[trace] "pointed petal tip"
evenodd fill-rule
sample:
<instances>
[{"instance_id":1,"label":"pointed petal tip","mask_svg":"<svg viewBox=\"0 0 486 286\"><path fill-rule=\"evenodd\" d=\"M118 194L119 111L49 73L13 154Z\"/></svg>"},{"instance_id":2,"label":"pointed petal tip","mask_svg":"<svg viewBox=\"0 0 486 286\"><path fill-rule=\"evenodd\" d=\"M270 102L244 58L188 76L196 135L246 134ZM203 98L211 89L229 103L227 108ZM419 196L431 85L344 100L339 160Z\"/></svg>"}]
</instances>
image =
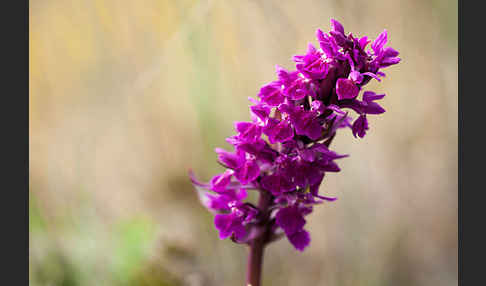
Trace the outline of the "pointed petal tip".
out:
<instances>
[{"instance_id":1,"label":"pointed petal tip","mask_svg":"<svg viewBox=\"0 0 486 286\"><path fill-rule=\"evenodd\" d=\"M331 29L334 31L339 32L343 34L344 34L344 29L341 23L338 21L334 19L332 19L330 20L331 24Z\"/></svg>"}]
</instances>

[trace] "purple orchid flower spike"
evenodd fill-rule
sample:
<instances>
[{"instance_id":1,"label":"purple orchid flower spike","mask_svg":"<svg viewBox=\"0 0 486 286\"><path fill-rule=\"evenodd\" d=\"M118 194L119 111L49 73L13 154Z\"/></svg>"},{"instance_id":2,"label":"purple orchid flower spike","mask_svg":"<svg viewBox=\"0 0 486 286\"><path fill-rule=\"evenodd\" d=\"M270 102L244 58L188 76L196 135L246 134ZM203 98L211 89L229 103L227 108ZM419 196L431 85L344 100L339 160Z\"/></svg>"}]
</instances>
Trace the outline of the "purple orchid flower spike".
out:
<instances>
[{"instance_id":1,"label":"purple orchid flower spike","mask_svg":"<svg viewBox=\"0 0 486 286\"><path fill-rule=\"evenodd\" d=\"M219 163L226 169L206 183L198 181L191 172L190 176L204 206L215 215L214 223L221 239L231 238L233 242L251 246L248 261L247 284L259 286L264 246L284 236L296 250L303 251L310 245L310 232L304 229L307 215L311 214L314 206L336 201L336 197L319 194L319 189L327 173L339 172L340 168L335 161L346 157L329 148L339 129L350 129L355 138L363 138L369 130L368 116L382 114L386 110L376 102L386 95L364 90L360 101L360 92L371 79L380 80L386 75L380 70L400 62L397 51L387 46L388 34L386 30L372 42L365 36L358 38L346 33L342 24L332 18L331 29L327 34L317 29L316 35L320 49L310 43L305 54L293 56L296 70L287 70L279 66L276 67L277 79L262 86L258 94L258 100L250 98L251 121L234 123L237 134L226 139L236 149L230 152L216 147ZM246 200L248 192L258 192L259 200L257 206ZM349 114L352 110L358 115L354 122Z\"/></svg>"}]
</instances>

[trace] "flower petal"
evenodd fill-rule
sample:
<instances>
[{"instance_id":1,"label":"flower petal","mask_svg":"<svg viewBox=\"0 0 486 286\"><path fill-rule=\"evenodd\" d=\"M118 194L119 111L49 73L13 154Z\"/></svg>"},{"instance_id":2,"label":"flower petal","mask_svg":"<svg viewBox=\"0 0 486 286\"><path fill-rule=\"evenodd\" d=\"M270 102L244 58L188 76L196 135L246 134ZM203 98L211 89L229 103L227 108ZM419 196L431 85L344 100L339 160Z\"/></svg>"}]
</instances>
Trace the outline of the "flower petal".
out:
<instances>
[{"instance_id":1,"label":"flower petal","mask_svg":"<svg viewBox=\"0 0 486 286\"><path fill-rule=\"evenodd\" d=\"M291 206L289 207L281 208L276 215L276 224L284 230L287 235L291 235L301 230L306 222L306 221L296 206Z\"/></svg>"},{"instance_id":2,"label":"flower petal","mask_svg":"<svg viewBox=\"0 0 486 286\"><path fill-rule=\"evenodd\" d=\"M336 92L339 100L349 99L353 99L357 96L359 92L359 88L354 84L352 80L343 78L339 78L337 81L336 88Z\"/></svg>"},{"instance_id":3,"label":"flower petal","mask_svg":"<svg viewBox=\"0 0 486 286\"><path fill-rule=\"evenodd\" d=\"M291 243L297 250L302 251L310 244L310 236L308 232L307 231L303 229L289 236L287 236L289 241L291 242Z\"/></svg>"}]
</instances>

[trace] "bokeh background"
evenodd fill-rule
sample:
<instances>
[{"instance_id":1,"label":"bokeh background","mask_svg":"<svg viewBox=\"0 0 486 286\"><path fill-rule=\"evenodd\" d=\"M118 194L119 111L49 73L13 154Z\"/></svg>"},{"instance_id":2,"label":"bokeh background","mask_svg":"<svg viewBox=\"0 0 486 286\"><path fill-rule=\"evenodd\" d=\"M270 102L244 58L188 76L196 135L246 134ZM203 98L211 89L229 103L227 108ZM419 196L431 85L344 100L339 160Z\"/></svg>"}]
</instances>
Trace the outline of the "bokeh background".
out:
<instances>
[{"instance_id":1,"label":"bokeh background","mask_svg":"<svg viewBox=\"0 0 486 286\"><path fill-rule=\"evenodd\" d=\"M367 88L388 94L382 102L387 113L370 119L371 132L363 139L355 139L349 130L342 131L333 143L335 151L352 155L339 161L343 172L327 175L320 192L340 197L338 201L318 206L307 220L313 243L304 253L296 252L285 238L266 249L263 285L458 285L457 198L457 1L442 0L338 1L246 1L88 0L84 1L34 0L30 2L30 178L29 207L30 227L29 272L31 285L243 285L247 249L228 240L220 241L212 223L212 217L200 204L186 173L191 167L203 181L222 170L213 151L215 147L230 148L224 139L233 134L233 121L249 119L248 96L255 97L261 85L274 79L275 63L287 68L294 67L290 56L305 52L308 41L316 44L315 29L330 30L330 17L341 21L347 32L374 38L385 28L389 31L390 44L401 52L402 63L385 70L387 77L379 84L373 80Z\"/></svg>"}]
</instances>

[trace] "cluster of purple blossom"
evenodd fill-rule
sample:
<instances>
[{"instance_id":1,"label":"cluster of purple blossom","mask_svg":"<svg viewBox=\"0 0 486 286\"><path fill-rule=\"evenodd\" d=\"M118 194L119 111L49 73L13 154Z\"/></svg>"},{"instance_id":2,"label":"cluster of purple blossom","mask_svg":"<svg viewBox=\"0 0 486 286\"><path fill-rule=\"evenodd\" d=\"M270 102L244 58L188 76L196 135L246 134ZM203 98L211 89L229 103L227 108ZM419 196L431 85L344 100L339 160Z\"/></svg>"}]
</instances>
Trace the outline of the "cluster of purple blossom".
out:
<instances>
[{"instance_id":1,"label":"cluster of purple blossom","mask_svg":"<svg viewBox=\"0 0 486 286\"><path fill-rule=\"evenodd\" d=\"M342 26L337 20L331 20L331 31L327 33L317 30L320 49L309 44L306 54L293 56L297 70L289 71L277 66L278 79L263 86L258 95L261 100L249 99L254 105L250 107L252 121L235 123L237 134L226 140L235 147L234 153L217 148L219 162L228 169L213 177L209 183L198 182L191 173L192 182L199 190L206 189L201 196L204 205L216 214L214 222L221 239L230 237L234 242L247 243L263 234L267 243L285 234L295 248L302 251L310 242L310 235L304 228L306 221L304 217L312 212L313 205L336 199L319 195L318 190L326 172L336 172L341 171L334 160L345 157L330 150L329 146L338 129L350 128L354 136L364 137L369 128L367 114L380 114L386 111L376 102L386 95L364 90L361 101L357 95L371 79L379 80L386 75L379 69L399 63L398 52L390 47L385 47L387 40L386 29L371 44L371 49L365 50L370 41L367 37L355 38L351 33L346 35ZM258 207L246 201L247 190L260 191L261 201ZM359 116L353 122L346 109L354 110Z\"/></svg>"}]
</instances>

